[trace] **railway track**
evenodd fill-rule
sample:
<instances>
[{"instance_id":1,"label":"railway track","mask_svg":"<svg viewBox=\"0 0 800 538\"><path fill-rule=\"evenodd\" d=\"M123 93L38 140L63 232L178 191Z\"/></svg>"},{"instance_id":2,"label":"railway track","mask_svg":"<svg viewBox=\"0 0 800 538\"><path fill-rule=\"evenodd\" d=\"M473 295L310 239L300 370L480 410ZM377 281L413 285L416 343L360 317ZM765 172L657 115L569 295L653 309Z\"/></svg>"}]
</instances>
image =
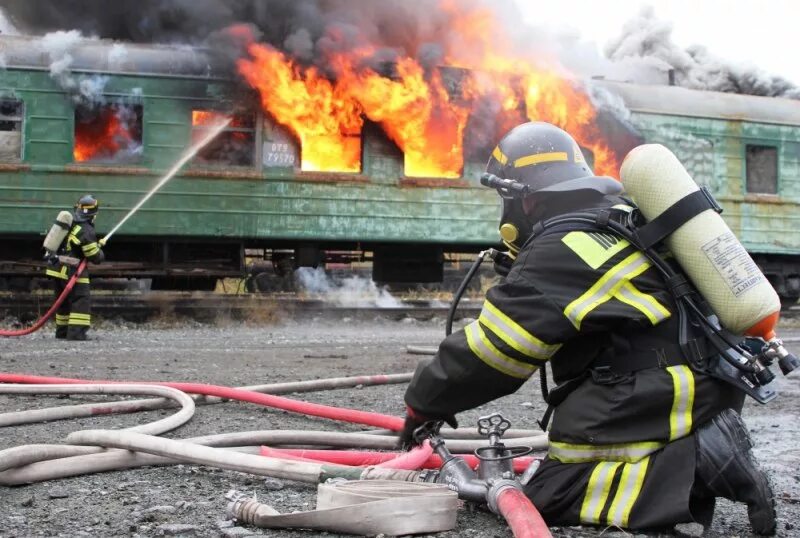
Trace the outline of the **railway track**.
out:
<instances>
[{"instance_id":1,"label":"railway track","mask_svg":"<svg viewBox=\"0 0 800 538\"><path fill-rule=\"evenodd\" d=\"M96 294L92 296L92 314L101 318L141 322L153 319L194 319L200 321L212 321L220 319L267 322L271 320L317 317L332 318L370 319L374 318L395 319L411 318L424 320L448 315L449 303L433 300L407 300L380 306L369 300L353 300L335 302L286 294L269 295L261 294L220 294L209 292L149 292L134 294L126 293ZM52 303L52 296L41 294L0 294L0 316L13 317L25 323L41 316ZM477 317L483 301L463 299L458 311L458 317Z\"/></svg>"}]
</instances>

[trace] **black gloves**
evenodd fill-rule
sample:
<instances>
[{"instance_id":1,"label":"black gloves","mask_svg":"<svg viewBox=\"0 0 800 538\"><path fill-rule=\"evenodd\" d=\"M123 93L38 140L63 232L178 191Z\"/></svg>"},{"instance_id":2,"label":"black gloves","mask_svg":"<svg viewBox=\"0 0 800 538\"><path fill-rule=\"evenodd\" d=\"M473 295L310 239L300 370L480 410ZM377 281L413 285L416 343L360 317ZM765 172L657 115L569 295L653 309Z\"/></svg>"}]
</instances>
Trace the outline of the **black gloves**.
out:
<instances>
[{"instance_id":1,"label":"black gloves","mask_svg":"<svg viewBox=\"0 0 800 538\"><path fill-rule=\"evenodd\" d=\"M457 428L458 424L454 416L450 416L443 419L433 419L424 416L415 411L411 407L406 407L406 416L403 428L399 431L397 446L399 450L408 450L420 444L423 439L419 439L415 438L414 433L417 429L426 424L431 423L431 429L438 432L438 427L434 426L432 423L444 421L453 428Z\"/></svg>"}]
</instances>

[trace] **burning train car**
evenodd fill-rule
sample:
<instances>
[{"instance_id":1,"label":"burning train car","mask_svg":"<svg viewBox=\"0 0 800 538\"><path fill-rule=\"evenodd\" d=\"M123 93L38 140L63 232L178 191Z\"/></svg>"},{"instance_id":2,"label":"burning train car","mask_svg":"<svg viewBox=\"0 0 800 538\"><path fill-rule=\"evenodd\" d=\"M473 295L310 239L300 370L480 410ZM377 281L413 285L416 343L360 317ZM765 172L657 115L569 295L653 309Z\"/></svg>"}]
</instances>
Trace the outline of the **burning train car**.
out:
<instances>
[{"instance_id":1,"label":"burning train car","mask_svg":"<svg viewBox=\"0 0 800 538\"><path fill-rule=\"evenodd\" d=\"M109 264L96 275L154 278L155 286L169 287L193 278L195 284L245 272L245 251L258 249L279 268L371 257L374 279L382 282L441 281L446 253L473 252L498 242L496 194L480 186L477 179L496 140L510 126L532 118L553 122L573 133L598 174L616 175L620 158L632 146L643 141L663 142L681 157L698 180L709 185L725 206L729 223L757 257L784 296L800 296L800 237L791 233L800 195L800 105L793 101L601 82L597 85L622 98L632 113L628 125L596 109L581 85L556 69L506 64L492 57L493 71L453 61L429 67L402 56L375 66L370 51L331 55L328 70L297 64L293 59L244 35L241 40L247 52L234 63L208 50L83 40L69 46L68 82L38 38L0 36L0 53L5 63L0 90L0 233L7 248L0 263L0 278L32 275L42 229L80 192L93 192L101 201L100 235L124 215L218 113L234 117L227 129L133 218L108 247Z\"/></svg>"}]
</instances>

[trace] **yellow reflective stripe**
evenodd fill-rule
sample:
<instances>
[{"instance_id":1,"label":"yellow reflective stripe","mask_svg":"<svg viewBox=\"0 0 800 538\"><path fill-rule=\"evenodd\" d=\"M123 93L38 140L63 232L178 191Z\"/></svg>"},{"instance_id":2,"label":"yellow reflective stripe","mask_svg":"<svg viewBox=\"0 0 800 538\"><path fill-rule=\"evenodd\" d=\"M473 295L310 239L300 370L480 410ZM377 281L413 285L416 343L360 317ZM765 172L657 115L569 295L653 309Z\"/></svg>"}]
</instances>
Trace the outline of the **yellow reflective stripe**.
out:
<instances>
[{"instance_id":1,"label":"yellow reflective stripe","mask_svg":"<svg viewBox=\"0 0 800 538\"><path fill-rule=\"evenodd\" d=\"M542 153L529 155L519 158L514 161L514 167L518 168L547 162L568 161L568 156L567 152L550 152L548 153Z\"/></svg>"},{"instance_id":2,"label":"yellow reflective stripe","mask_svg":"<svg viewBox=\"0 0 800 538\"><path fill-rule=\"evenodd\" d=\"M585 494L580 513L580 522L586 524L595 524L600 523L600 516L607 501L611 485L617 469L623 463L617 462L600 462L595 467L592 472Z\"/></svg>"},{"instance_id":3,"label":"yellow reflective stripe","mask_svg":"<svg viewBox=\"0 0 800 538\"><path fill-rule=\"evenodd\" d=\"M537 338L502 312L487 299L480 314L479 321L486 326L499 338L511 347L529 357L544 360L550 359L560 348L562 344L548 344Z\"/></svg>"},{"instance_id":4,"label":"yellow reflective stripe","mask_svg":"<svg viewBox=\"0 0 800 538\"><path fill-rule=\"evenodd\" d=\"M567 234L562 238L562 242L566 245L593 269L597 269L612 257L631 244L626 240L610 234L602 234L598 232L590 233L579 231L574 231Z\"/></svg>"},{"instance_id":5,"label":"yellow reflective stripe","mask_svg":"<svg viewBox=\"0 0 800 538\"><path fill-rule=\"evenodd\" d=\"M607 524L622 527L627 527L632 508L640 493L649 463L649 457L637 463L633 464L625 464L619 484L613 501L607 515Z\"/></svg>"},{"instance_id":6,"label":"yellow reflective stripe","mask_svg":"<svg viewBox=\"0 0 800 538\"><path fill-rule=\"evenodd\" d=\"M657 442L641 442L606 445L592 445L564 443L550 440L548 456L564 463L582 463L596 461L615 461L631 463L637 462L663 447L665 443Z\"/></svg>"},{"instance_id":7,"label":"yellow reflective stripe","mask_svg":"<svg viewBox=\"0 0 800 538\"><path fill-rule=\"evenodd\" d=\"M500 150L499 146L496 146L492 153L492 156L503 165L505 165L508 161L508 159L506 155Z\"/></svg>"},{"instance_id":8,"label":"yellow reflective stripe","mask_svg":"<svg viewBox=\"0 0 800 538\"><path fill-rule=\"evenodd\" d=\"M689 434L692 429L692 412L694 403L695 391L695 379L692 370L686 365L666 367L673 380L673 402L670 414L669 422L670 426L670 441L677 439Z\"/></svg>"},{"instance_id":9,"label":"yellow reflective stripe","mask_svg":"<svg viewBox=\"0 0 800 538\"><path fill-rule=\"evenodd\" d=\"M615 293L614 297L624 303L628 304L643 313L654 326L670 317L671 313L652 296L639 291L631 282L627 282Z\"/></svg>"},{"instance_id":10,"label":"yellow reflective stripe","mask_svg":"<svg viewBox=\"0 0 800 538\"><path fill-rule=\"evenodd\" d=\"M579 331L582 320L594 309L612 298L620 287L628 281L642 273L650 267L650 263L642 253L637 251L631 254L608 271L588 290L565 308L564 314Z\"/></svg>"},{"instance_id":11,"label":"yellow reflective stripe","mask_svg":"<svg viewBox=\"0 0 800 538\"><path fill-rule=\"evenodd\" d=\"M69 316L70 319L91 319L91 315L90 314L82 313L70 313Z\"/></svg>"},{"instance_id":12,"label":"yellow reflective stripe","mask_svg":"<svg viewBox=\"0 0 800 538\"><path fill-rule=\"evenodd\" d=\"M92 242L81 246L82 250L87 256L91 256L95 254L101 250L96 242Z\"/></svg>"},{"instance_id":13,"label":"yellow reflective stripe","mask_svg":"<svg viewBox=\"0 0 800 538\"><path fill-rule=\"evenodd\" d=\"M78 314L70 313L68 325L89 326L91 321L91 316L84 314Z\"/></svg>"},{"instance_id":14,"label":"yellow reflective stripe","mask_svg":"<svg viewBox=\"0 0 800 538\"><path fill-rule=\"evenodd\" d=\"M59 326L64 326L68 324L69 316L70 318L69 314L56 314L55 319L56 325Z\"/></svg>"},{"instance_id":15,"label":"yellow reflective stripe","mask_svg":"<svg viewBox=\"0 0 800 538\"><path fill-rule=\"evenodd\" d=\"M48 276L66 280L69 278L68 277L66 273L66 266L64 266L61 271L56 271L51 269L47 269L44 273Z\"/></svg>"},{"instance_id":16,"label":"yellow reflective stripe","mask_svg":"<svg viewBox=\"0 0 800 538\"><path fill-rule=\"evenodd\" d=\"M537 370L536 366L519 361L507 356L495 347L486 336L478 321L474 321L465 327L465 331L468 344L472 352L487 365L509 376L521 379L527 379Z\"/></svg>"},{"instance_id":17,"label":"yellow reflective stripe","mask_svg":"<svg viewBox=\"0 0 800 538\"><path fill-rule=\"evenodd\" d=\"M90 280L89 277L80 277L82 278L78 278L76 283L81 284L90 284Z\"/></svg>"}]
</instances>

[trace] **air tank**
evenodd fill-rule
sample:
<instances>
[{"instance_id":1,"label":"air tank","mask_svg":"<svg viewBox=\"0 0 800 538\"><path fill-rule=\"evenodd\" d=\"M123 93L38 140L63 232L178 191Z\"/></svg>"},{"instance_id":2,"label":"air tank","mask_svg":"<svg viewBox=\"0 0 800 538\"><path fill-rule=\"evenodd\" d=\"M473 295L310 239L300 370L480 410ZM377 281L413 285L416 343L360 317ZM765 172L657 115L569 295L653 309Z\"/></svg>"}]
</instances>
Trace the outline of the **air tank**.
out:
<instances>
[{"instance_id":1,"label":"air tank","mask_svg":"<svg viewBox=\"0 0 800 538\"><path fill-rule=\"evenodd\" d=\"M73 223L73 215L67 211L61 211L54 222L46 236L43 245L48 255L56 253L67 235Z\"/></svg>"},{"instance_id":2,"label":"air tank","mask_svg":"<svg viewBox=\"0 0 800 538\"><path fill-rule=\"evenodd\" d=\"M768 341L775 336L774 329L780 313L780 300L775 290L731 230L716 211L709 208L686 222L666 239L666 244L696 288L711 306L724 327L736 334L761 337ZM651 221L683 197L699 190L698 186L674 154L661 144L646 144L633 149L626 157L621 165L620 178L625 188L647 220Z\"/></svg>"}]
</instances>

